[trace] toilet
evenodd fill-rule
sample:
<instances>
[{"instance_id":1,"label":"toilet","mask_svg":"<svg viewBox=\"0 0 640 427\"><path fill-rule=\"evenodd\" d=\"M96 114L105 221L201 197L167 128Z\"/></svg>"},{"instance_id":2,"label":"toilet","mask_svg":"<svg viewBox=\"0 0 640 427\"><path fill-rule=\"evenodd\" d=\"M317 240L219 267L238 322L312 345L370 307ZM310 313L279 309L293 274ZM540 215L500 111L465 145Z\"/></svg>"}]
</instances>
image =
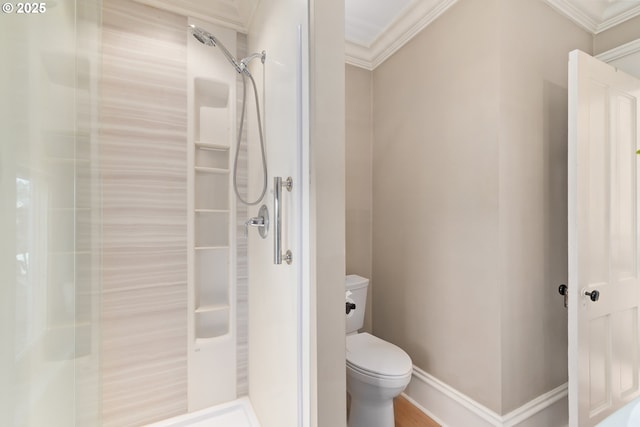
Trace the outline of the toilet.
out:
<instances>
[{"instance_id":1,"label":"toilet","mask_svg":"<svg viewBox=\"0 0 640 427\"><path fill-rule=\"evenodd\" d=\"M346 303L348 312L346 322L346 354L347 390L351 398L348 423L348 427L394 427L393 399L405 389L411 379L412 362L407 353L397 346L365 332L357 333L363 326L367 292L369 280L356 275L346 275Z\"/></svg>"}]
</instances>

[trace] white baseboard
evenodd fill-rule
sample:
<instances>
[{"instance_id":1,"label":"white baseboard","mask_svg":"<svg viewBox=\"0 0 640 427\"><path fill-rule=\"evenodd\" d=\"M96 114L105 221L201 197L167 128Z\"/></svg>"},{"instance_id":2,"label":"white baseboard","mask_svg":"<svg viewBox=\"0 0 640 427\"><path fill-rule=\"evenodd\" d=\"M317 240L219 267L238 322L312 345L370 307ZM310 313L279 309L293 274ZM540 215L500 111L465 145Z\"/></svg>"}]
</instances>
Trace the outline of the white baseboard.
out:
<instances>
[{"instance_id":1,"label":"white baseboard","mask_svg":"<svg viewBox=\"0 0 640 427\"><path fill-rule=\"evenodd\" d=\"M517 409L503 416L496 413L427 373L414 365L412 380L403 394L405 398L444 427L541 427L565 427L568 423L567 394L567 387L566 383L536 398Z\"/></svg>"}]
</instances>

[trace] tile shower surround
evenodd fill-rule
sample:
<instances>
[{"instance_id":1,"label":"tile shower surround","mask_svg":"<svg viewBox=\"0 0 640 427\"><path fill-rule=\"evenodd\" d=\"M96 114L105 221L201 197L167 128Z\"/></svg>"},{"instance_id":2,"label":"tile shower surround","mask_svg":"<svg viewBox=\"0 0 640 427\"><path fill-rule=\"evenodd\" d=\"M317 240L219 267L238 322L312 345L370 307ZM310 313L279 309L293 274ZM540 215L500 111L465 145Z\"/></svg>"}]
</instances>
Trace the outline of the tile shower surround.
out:
<instances>
[{"instance_id":1,"label":"tile shower surround","mask_svg":"<svg viewBox=\"0 0 640 427\"><path fill-rule=\"evenodd\" d=\"M103 208L102 321L102 417L104 426L138 425L184 413L187 408L187 285L186 110L186 19L121 0L105 0L103 4L103 55L101 80L100 151Z\"/></svg>"},{"instance_id":2,"label":"tile shower surround","mask_svg":"<svg viewBox=\"0 0 640 427\"><path fill-rule=\"evenodd\" d=\"M139 425L186 413L187 407L187 160L186 18L123 0L103 0L103 12L100 129L100 155L103 210L102 286L101 305L102 416L104 426ZM247 249L242 227L247 208L239 206L237 214L238 240L237 302L238 322L238 395L247 394ZM239 48L246 50L246 36L238 36ZM246 152L240 152L240 165L246 167ZM246 178L240 177L241 191L246 191Z\"/></svg>"}]
</instances>

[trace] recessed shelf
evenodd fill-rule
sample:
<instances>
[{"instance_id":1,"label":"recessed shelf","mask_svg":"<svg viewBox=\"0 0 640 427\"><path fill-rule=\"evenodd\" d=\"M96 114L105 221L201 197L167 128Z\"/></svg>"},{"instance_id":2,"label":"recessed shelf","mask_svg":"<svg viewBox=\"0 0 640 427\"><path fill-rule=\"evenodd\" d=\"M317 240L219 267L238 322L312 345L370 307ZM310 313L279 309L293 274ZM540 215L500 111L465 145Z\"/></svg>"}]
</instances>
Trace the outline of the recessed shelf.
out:
<instances>
[{"instance_id":1,"label":"recessed shelf","mask_svg":"<svg viewBox=\"0 0 640 427\"><path fill-rule=\"evenodd\" d=\"M207 305L196 308L195 312L198 313L203 313L222 310L227 310L229 309L229 305L225 304L220 304L218 305Z\"/></svg>"},{"instance_id":2,"label":"recessed shelf","mask_svg":"<svg viewBox=\"0 0 640 427\"><path fill-rule=\"evenodd\" d=\"M196 166L194 169L198 172L216 174L227 174L229 173L229 169L215 168L208 167Z\"/></svg>"},{"instance_id":3,"label":"recessed shelf","mask_svg":"<svg viewBox=\"0 0 640 427\"><path fill-rule=\"evenodd\" d=\"M225 83L207 78L196 77L194 83L194 90L196 105L214 108L227 108L229 99L229 85Z\"/></svg>"},{"instance_id":4,"label":"recessed shelf","mask_svg":"<svg viewBox=\"0 0 640 427\"><path fill-rule=\"evenodd\" d=\"M233 276L234 244L232 238L235 225L235 214L232 201L231 176L232 157L235 128L235 91L230 84L201 77L195 77L191 113L193 118L189 162L190 173L189 179L193 180L193 204L189 208L191 214L189 218L192 223L190 244L190 282L190 336L197 349L209 345L217 349L227 346L220 344L234 335L232 320L235 315L235 296L232 283ZM203 352L194 357L207 358L211 355ZM233 341L228 344L233 347Z\"/></svg>"},{"instance_id":5,"label":"recessed shelf","mask_svg":"<svg viewBox=\"0 0 640 427\"><path fill-rule=\"evenodd\" d=\"M228 213L231 212L227 209L195 209L195 212L198 213Z\"/></svg>"},{"instance_id":6,"label":"recessed shelf","mask_svg":"<svg viewBox=\"0 0 640 427\"><path fill-rule=\"evenodd\" d=\"M230 308L227 306L215 310L203 311L200 312L196 310L195 314L196 326L196 339L204 339L217 337L225 335L229 332L229 320Z\"/></svg>"},{"instance_id":7,"label":"recessed shelf","mask_svg":"<svg viewBox=\"0 0 640 427\"><path fill-rule=\"evenodd\" d=\"M195 214L195 247L220 247L229 245L229 214L217 212L201 212Z\"/></svg>"},{"instance_id":8,"label":"recessed shelf","mask_svg":"<svg viewBox=\"0 0 640 427\"><path fill-rule=\"evenodd\" d=\"M220 249L227 249L230 247L228 246L196 246L194 249L197 251L211 250Z\"/></svg>"},{"instance_id":9,"label":"recessed shelf","mask_svg":"<svg viewBox=\"0 0 640 427\"><path fill-rule=\"evenodd\" d=\"M230 134L229 121L229 108L224 108L200 106L199 113L198 140L219 141L229 141Z\"/></svg>"},{"instance_id":10,"label":"recessed shelf","mask_svg":"<svg viewBox=\"0 0 640 427\"><path fill-rule=\"evenodd\" d=\"M194 209L222 210L226 210L230 208L229 193L229 173L207 173L195 172L195 202Z\"/></svg>"},{"instance_id":11,"label":"recessed shelf","mask_svg":"<svg viewBox=\"0 0 640 427\"><path fill-rule=\"evenodd\" d=\"M203 146L197 146L195 152L195 168L205 168L221 170L229 170L229 149L220 149Z\"/></svg>"},{"instance_id":12,"label":"recessed shelf","mask_svg":"<svg viewBox=\"0 0 640 427\"><path fill-rule=\"evenodd\" d=\"M207 150L226 151L227 151L231 148L227 145L219 144L201 141L196 141L195 143L196 147Z\"/></svg>"},{"instance_id":13,"label":"recessed shelf","mask_svg":"<svg viewBox=\"0 0 640 427\"><path fill-rule=\"evenodd\" d=\"M195 278L196 282L195 291L195 308L201 312L219 309L229 306L229 278L230 258L228 248L212 248L209 250L200 250L195 252Z\"/></svg>"}]
</instances>

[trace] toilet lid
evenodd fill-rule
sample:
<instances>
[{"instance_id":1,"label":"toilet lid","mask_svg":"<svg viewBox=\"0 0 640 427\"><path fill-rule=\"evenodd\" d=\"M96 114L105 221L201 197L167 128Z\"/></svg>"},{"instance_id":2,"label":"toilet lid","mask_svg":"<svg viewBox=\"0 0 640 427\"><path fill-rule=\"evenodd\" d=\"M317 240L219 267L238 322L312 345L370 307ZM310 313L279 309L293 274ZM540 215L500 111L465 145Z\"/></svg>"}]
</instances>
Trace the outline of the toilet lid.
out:
<instances>
[{"instance_id":1,"label":"toilet lid","mask_svg":"<svg viewBox=\"0 0 640 427\"><path fill-rule=\"evenodd\" d=\"M400 348L392 344L367 333L359 333L361 334L351 335L346 337L346 358L347 364L361 371L367 372L374 376L389 376L391 377L407 375L412 369L412 363L410 357Z\"/></svg>"}]
</instances>

